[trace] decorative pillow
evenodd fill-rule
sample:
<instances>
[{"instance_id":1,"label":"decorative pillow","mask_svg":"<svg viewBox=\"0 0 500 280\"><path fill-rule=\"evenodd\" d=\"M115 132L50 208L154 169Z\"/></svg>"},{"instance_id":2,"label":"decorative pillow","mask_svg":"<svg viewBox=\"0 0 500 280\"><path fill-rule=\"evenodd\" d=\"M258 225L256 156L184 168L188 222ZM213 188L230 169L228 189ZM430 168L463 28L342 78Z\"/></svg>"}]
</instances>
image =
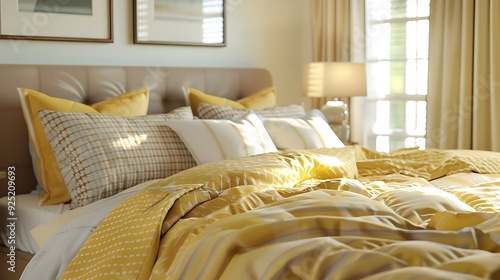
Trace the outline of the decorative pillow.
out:
<instances>
[{"instance_id":1,"label":"decorative pillow","mask_svg":"<svg viewBox=\"0 0 500 280\"><path fill-rule=\"evenodd\" d=\"M149 90L139 89L137 90L131 91L121 95L119 97L115 98L108 99L94 104L91 107L95 109L102 114L122 116L143 116L147 114L149 101Z\"/></svg>"},{"instance_id":2,"label":"decorative pillow","mask_svg":"<svg viewBox=\"0 0 500 280\"><path fill-rule=\"evenodd\" d=\"M171 121L168 124L181 138L189 149L198 164L202 164L219 160L235 158L277 151L276 147L266 131L261 121L257 115L253 113L249 113L239 120L207 120L185 121Z\"/></svg>"},{"instance_id":3,"label":"decorative pillow","mask_svg":"<svg viewBox=\"0 0 500 280\"><path fill-rule=\"evenodd\" d=\"M345 147L341 140L337 137L328 124L321 115L323 114L318 110L312 110L307 115L302 118L268 118L264 119L264 125L276 146L279 150L288 149L305 149L322 148Z\"/></svg>"},{"instance_id":4,"label":"decorative pillow","mask_svg":"<svg viewBox=\"0 0 500 280\"><path fill-rule=\"evenodd\" d=\"M280 117L296 118L303 117L306 113L304 108L302 105L294 104L286 106L277 106L261 110L243 109L235 109L230 106L224 106L220 107L204 103L200 103L198 107L198 113L200 118L205 119L233 119L231 118L242 116L252 111L261 116L267 118L282 118Z\"/></svg>"},{"instance_id":5,"label":"decorative pillow","mask_svg":"<svg viewBox=\"0 0 500 280\"><path fill-rule=\"evenodd\" d=\"M107 113L128 114L138 114L147 111L149 91L147 88L141 88L111 99L98 103L97 110L90 106L76 102L49 96L34 90L23 88L19 88L18 90L30 140L36 160L36 166L34 168L37 179L44 191L41 195L41 199L42 205L56 204L68 202L71 198L67 190L61 173L57 165L53 151L44 133L42 125L38 116L38 111L43 110L47 110L73 112L84 112L97 113L101 110Z\"/></svg>"},{"instance_id":6,"label":"decorative pillow","mask_svg":"<svg viewBox=\"0 0 500 280\"><path fill-rule=\"evenodd\" d=\"M182 88L186 98L186 103L190 105L192 109L194 115L198 117L198 107L200 103L204 103L209 104L216 106L229 106L238 109L256 109L258 110L275 106L276 104L276 91L274 87L269 87L242 99L236 101L225 98L212 95L208 94L196 89L189 87L184 87Z\"/></svg>"},{"instance_id":7,"label":"decorative pillow","mask_svg":"<svg viewBox=\"0 0 500 280\"><path fill-rule=\"evenodd\" d=\"M173 109L167 113L170 115L174 114L178 116L179 117L175 119L191 120L194 119L194 115L193 114L190 106L184 106Z\"/></svg>"},{"instance_id":8,"label":"decorative pillow","mask_svg":"<svg viewBox=\"0 0 500 280\"><path fill-rule=\"evenodd\" d=\"M71 198L73 207L86 205L102 198L108 197L128 188L148 180L163 178L197 165L191 154L182 141L174 131L168 127L168 121L178 116L166 114L157 114L131 118L91 113L58 112L41 110L39 116L48 140L56 156L57 163L64 177L64 181ZM186 122L196 122L192 120Z\"/></svg>"},{"instance_id":9,"label":"decorative pillow","mask_svg":"<svg viewBox=\"0 0 500 280\"><path fill-rule=\"evenodd\" d=\"M276 106L276 91L275 87L270 87L262 89L258 92L244 98L237 100L237 102L250 109L260 110Z\"/></svg>"}]
</instances>

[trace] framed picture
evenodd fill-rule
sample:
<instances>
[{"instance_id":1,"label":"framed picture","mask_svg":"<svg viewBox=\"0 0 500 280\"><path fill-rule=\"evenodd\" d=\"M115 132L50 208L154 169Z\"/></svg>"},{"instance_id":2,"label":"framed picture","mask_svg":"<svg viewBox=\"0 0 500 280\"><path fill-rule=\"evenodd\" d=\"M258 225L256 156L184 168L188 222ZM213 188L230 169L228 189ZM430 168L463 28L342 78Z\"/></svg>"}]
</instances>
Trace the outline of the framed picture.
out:
<instances>
[{"instance_id":1,"label":"framed picture","mask_svg":"<svg viewBox=\"0 0 500 280\"><path fill-rule=\"evenodd\" d=\"M46 40L59 41L100 42L109 43L113 42L113 24L112 0L66 0L62 1L46 0L0 0L0 39Z\"/></svg>"},{"instance_id":2,"label":"framed picture","mask_svg":"<svg viewBox=\"0 0 500 280\"><path fill-rule=\"evenodd\" d=\"M139 44L156 44L179 45L210 46L225 46L225 21L224 0L134 0L133 4L134 22L134 43Z\"/></svg>"}]
</instances>

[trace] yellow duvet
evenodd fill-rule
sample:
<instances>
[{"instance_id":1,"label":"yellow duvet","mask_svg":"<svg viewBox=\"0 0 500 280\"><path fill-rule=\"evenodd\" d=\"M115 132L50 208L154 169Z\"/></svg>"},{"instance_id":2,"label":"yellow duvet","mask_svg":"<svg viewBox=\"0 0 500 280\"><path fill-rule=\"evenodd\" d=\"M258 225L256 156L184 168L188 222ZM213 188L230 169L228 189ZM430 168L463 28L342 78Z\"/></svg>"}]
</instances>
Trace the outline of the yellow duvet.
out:
<instances>
[{"instance_id":1,"label":"yellow duvet","mask_svg":"<svg viewBox=\"0 0 500 280\"><path fill-rule=\"evenodd\" d=\"M500 279L500 153L405 149L387 155L356 146L346 148L287 151L201 165L156 182L118 205L97 228L65 270L63 279L439 279Z\"/></svg>"}]
</instances>

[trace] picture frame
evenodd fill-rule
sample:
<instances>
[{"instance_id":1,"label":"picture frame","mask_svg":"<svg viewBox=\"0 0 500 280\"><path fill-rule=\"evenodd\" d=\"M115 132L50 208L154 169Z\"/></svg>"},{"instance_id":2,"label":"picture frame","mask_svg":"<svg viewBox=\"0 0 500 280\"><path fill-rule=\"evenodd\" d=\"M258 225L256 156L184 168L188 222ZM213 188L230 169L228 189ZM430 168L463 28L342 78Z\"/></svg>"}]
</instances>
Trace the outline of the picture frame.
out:
<instances>
[{"instance_id":1,"label":"picture frame","mask_svg":"<svg viewBox=\"0 0 500 280\"><path fill-rule=\"evenodd\" d=\"M174 45L221 47L226 45L225 32L226 25L225 18L225 0L133 0L133 20L134 44L141 44Z\"/></svg>"},{"instance_id":2,"label":"picture frame","mask_svg":"<svg viewBox=\"0 0 500 280\"><path fill-rule=\"evenodd\" d=\"M113 11L112 0L67 0L63 1L45 0L0 0L0 39L23 40L71 41L80 42L90 42L113 43Z\"/></svg>"}]
</instances>

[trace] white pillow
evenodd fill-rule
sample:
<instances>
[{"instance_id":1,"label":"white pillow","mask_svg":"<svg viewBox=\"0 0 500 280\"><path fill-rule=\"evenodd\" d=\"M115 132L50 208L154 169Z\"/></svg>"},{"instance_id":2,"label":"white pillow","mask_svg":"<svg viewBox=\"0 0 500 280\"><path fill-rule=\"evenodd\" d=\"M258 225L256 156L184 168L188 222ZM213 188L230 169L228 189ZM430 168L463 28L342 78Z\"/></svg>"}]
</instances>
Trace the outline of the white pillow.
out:
<instances>
[{"instance_id":1,"label":"white pillow","mask_svg":"<svg viewBox=\"0 0 500 280\"><path fill-rule=\"evenodd\" d=\"M327 123L319 110L313 110L301 118L267 118L263 120L266 129L277 148L281 150L288 149L302 149L325 148L336 148L345 146L342 142L336 135Z\"/></svg>"},{"instance_id":2,"label":"white pillow","mask_svg":"<svg viewBox=\"0 0 500 280\"><path fill-rule=\"evenodd\" d=\"M175 120L168 122L168 126L174 130L180 137L188 148L198 164L202 164L219 160L235 158L277 151L277 149L258 116L254 113L249 113L238 120L197 120L193 121Z\"/></svg>"}]
</instances>

